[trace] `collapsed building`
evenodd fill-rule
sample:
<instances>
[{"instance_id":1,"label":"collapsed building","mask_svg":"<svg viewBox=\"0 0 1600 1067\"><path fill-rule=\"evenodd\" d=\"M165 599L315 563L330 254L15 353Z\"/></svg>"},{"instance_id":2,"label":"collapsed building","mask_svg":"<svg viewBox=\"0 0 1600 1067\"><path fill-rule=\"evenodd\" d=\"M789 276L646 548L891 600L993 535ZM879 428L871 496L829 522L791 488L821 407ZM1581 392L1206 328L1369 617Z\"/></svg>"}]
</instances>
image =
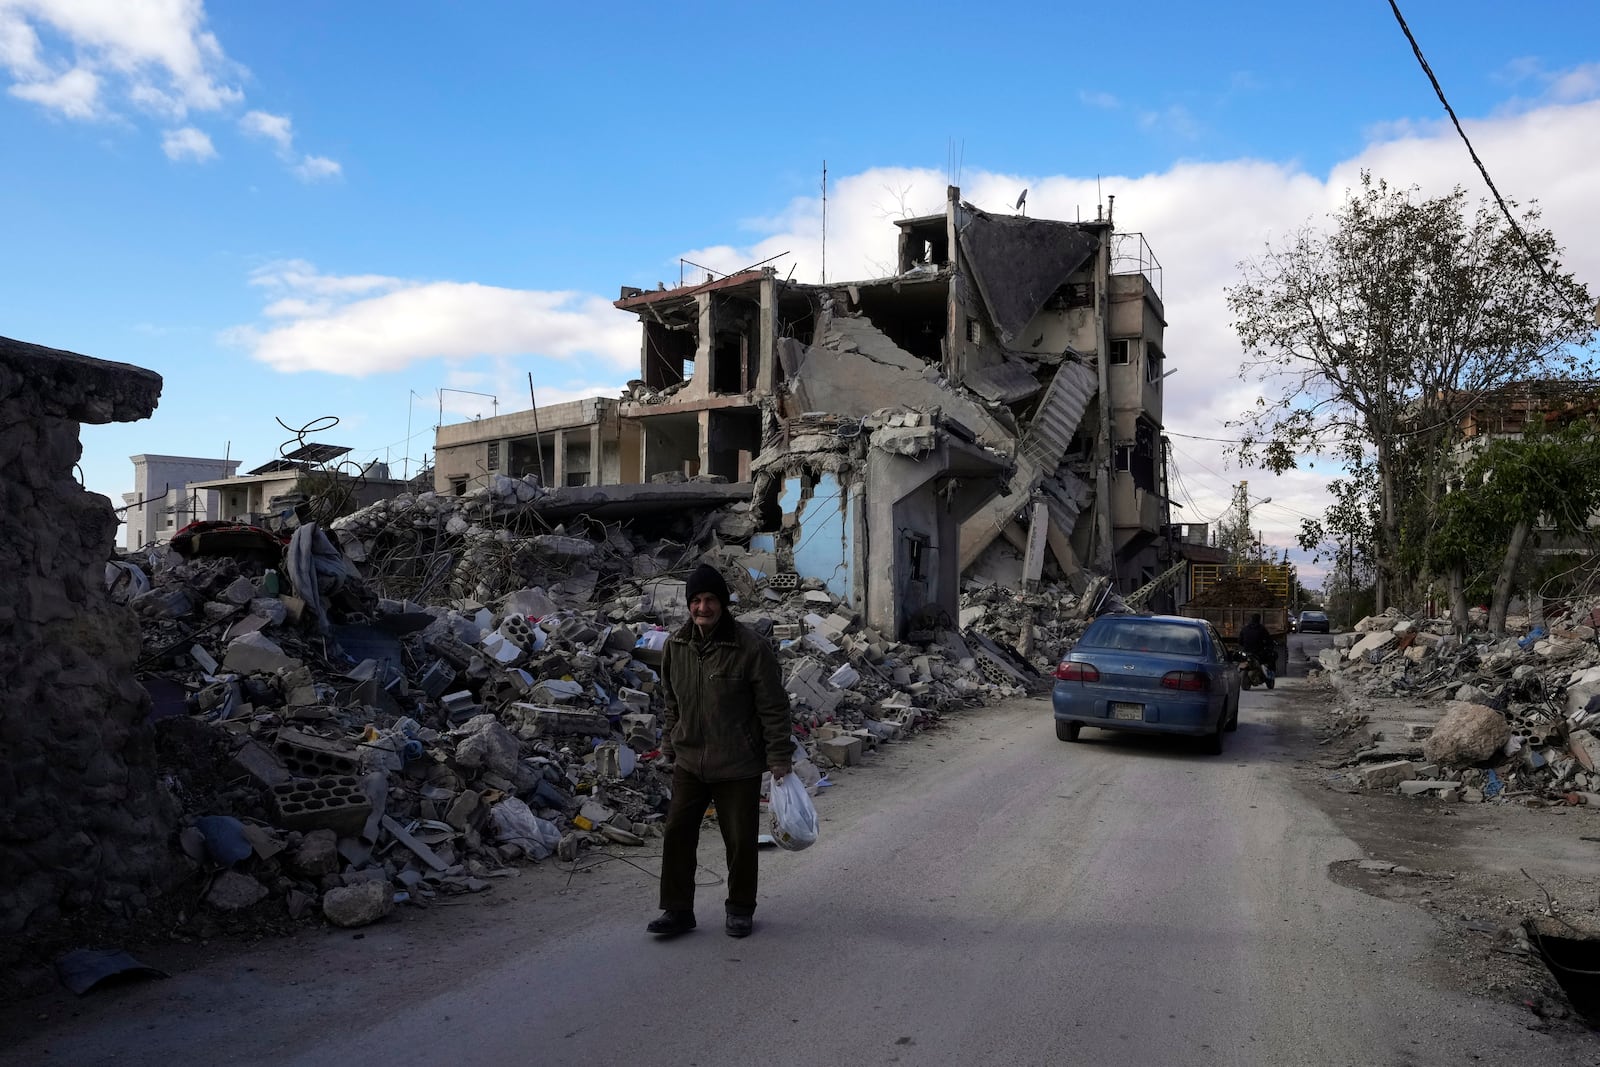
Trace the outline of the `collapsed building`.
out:
<instances>
[{"instance_id":1,"label":"collapsed building","mask_svg":"<svg viewBox=\"0 0 1600 1067\"><path fill-rule=\"evenodd\" d=\"M641 322L640 373L620 399L561 405L544 420L527 412L440 429L435 490L459 494L497 477L535 474L552 486L701 477L749 486L773 570L817 579L887 632L902 637L928 618L955 613L963 577L1009 585L1057 579L1082 592L1091 570L1128 592L1154 580L1179 558L1172 542L1161 407L1166 366L1160 267L1140 233L1116 234L1110 215L1081 223L995 215L965 203L951 186L942 214L899 220L895 273L878 279L810 284L783 277L770 265L653 292L625 286L615 304Z\"/></svg>"},{"instance_id":2,"label":"collapsed building","mask_svg":"<svg viewBox=\"0 0 1600 1067\"><path fill-rule=\"evenodd\" d=\"M780 647L798 737L822 771L948 710L1039 687L1038 669L1111 587L1145 587L1168 562L1161 409L1165 362L1159 267L1138 234L1116 235L1109 217L1083 224L990 215L949 190L944 214L900 221L896 273L874 280L804 285L765 267L653 293L625 288L616 305L641 321L641 371L624 394L440 428L431 493L401 482L370 503L330 476L324 496L346 503L312 522L303 508L275 508L326 455L297 455L240 479L195 481L237 525L124 556L106 570L110 594L139 618L143 645L99 666L124 703L103 731L148 778L145 725L171 720L201 730L183 745L216 751L218 791L194 767L169 764L149 803L155 832L127 845L129 901L156 890L146 869L182 801L179 876L215 911L241 910L280 895L294 914L368 886L378 914L393 897L477 890L512 857L639 839L661 809L663 781L650 766L660 700L650 659L681 611L681 574L702 557L721 564L748 617ZM52 882L36 904L6 902L13 930L63 896ZM963 585L982 599L962 612Z\"/></svg>"}]
</instances>

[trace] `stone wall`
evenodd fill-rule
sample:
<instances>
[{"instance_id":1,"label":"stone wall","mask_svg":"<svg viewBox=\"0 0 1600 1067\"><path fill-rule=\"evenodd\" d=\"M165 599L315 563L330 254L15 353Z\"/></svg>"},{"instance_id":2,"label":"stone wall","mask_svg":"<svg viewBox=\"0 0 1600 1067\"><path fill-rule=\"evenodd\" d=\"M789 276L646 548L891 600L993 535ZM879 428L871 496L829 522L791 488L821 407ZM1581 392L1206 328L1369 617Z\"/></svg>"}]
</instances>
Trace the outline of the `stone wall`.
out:
<instances>
[{"instance_id":1,"label":"stone wall","mask_svg":"<svg viewBox=\"0 0 1600 1067\"><path fill-rule=\"evenodd\" d=\"M103 906L120 915L137 911L160 884L177 806L157 782L147 694L133 675L141 641L130 610L112 603L104 586L104 568L113 551L117 521L107 498L85 491L74 478L80 424L146 419L157 405L162 379L154 372L0 337L0 943L15 944L17 934L76 910Z\"/></svg>"}]
</instances>

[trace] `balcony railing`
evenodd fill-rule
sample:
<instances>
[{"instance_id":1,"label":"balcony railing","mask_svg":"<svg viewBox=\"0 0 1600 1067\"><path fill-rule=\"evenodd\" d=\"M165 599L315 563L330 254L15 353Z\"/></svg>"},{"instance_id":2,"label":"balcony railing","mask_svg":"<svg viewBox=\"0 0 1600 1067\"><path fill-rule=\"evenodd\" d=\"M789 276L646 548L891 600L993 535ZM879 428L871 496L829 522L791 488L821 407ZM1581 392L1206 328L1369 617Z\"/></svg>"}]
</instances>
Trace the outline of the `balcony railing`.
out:
<instances>
[{"instance_id":1,"label":"balcony railing","mask_svg":"<svg viewBox=\"0 0 1600 1067\"><path fill-rule=\"evenodd\" d=\"M1113 235L1110 270L1112 274L1143 274L1154 290L1158 298L1164 301L1162 267L1141 232L1118 232Z\"/></svg>"}]
</instances>

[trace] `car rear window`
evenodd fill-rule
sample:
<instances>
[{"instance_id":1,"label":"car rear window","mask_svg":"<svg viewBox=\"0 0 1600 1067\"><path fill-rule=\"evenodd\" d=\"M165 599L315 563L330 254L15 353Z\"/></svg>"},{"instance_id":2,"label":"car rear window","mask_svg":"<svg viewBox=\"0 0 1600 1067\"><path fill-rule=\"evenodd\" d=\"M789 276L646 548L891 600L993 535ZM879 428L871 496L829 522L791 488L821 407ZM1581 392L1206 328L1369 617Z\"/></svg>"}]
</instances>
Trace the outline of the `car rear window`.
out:
<instances>
[{"instance_id":1,"label":"car rear window","mask_svg":"<svg viewBox=\"0 0 1600 1067\"><path fill-rule=\"evenodd\" d=\"M1326 617L1322 612L1309 611L1302 613L1301 618L1308 621L1323 621Z\"/></svg>"},{"instance_id":2,"label":"car rear window","mask_svg":"<svg viewBox=\"0 0 1600 1067\"><path fill-rule=\"evenodd\" d=\"M1103 648L1127 651L1141 651L1180 655L1201 655L1203 651L1203 639L1200 629L1182 624L1129 619L1102 618L1092 624L1076 644L1081 648Z\"/></svg>"}]
</instances>

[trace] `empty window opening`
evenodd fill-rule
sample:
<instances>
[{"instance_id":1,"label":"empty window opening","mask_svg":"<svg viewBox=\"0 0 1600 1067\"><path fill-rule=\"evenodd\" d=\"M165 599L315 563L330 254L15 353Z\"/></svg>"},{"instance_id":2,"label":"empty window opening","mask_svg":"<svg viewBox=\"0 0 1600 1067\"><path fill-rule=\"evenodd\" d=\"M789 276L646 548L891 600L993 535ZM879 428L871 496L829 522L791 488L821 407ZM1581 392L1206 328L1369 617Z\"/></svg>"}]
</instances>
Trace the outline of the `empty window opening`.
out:
<instances>
[{"instance_id":1,"label":"empty window opening","mask_svg":"<svg viewBox=\"0 0 1600 1067\"><path fill-rule=\"evenodd\" d=\"M901 348L926 363L937 363L942 360L948 314L948 284L939 282L860 286L855 307L877 328Z\"/></svg>"},{"instance_id":2,"label":"empty window opening","mask_svg":"<svg viewBox=\"0 0 1600 1067\"><path fill-rule=\"evenodd\" d=\"M653 388L665 388L688 380L692 375L692 362L698 343L698 325L647 321L644 328L644 358L643 375L645 383Z\"/></svg>"},{"instance_id":3,"label":"empty window opening","mask_svg":"<svg viewBox=\"0 0 1600 1067\"><path fill-rule=\"evenodd\" d=\"M1126 339L1115 339L1110 342L1109 365L1126 365L1131 362L1133 341Z\"/></svg>"},{"instance_id":4,"label":"empty window opening","mask_svg":"<svg viewBox=\"0 0 1600 1067\"><path fill-rule=\"evenodd\" d=\"M1069 282L1058 288L1045 305L1046 310L1058 312L1093 307L1095 290L1093 281Z\"/></svg>"},{"instance_id":5,"label":"empty window opening","mask_svg":"<svg viewBox=\"0 0 1600 1067\"><path fill-rule=\"evenodd\" d=\"M899 256L898 273L902 274L919 267L942 267L948 265L951 257L947 224L945 217L939 215L911 225L903 225L899 245Z\"/></svg>"},{"instance_id":6,"label":"empty window opening","mask_svg":"<svg viewBox=\"0 0 1600 1067\"><path fill-rule=\"evenodd\" d=\"M1159 384L1163 374L1164 357L1161 349L1152 343L1146 343L1146 379L1148 383Z\"/></svg>"},{"instance_id":7,"label":"empty window opening","mask_svg":"<svg viewBox=\"0 0 1600 1067\"><path fill-rule=\"evenodd\" d=\"M777 332L779 337L791 337L807 345L811 344L815 335L816 312L810 300L803 298L780 299L777 311Z\"/></svg>"},{"instance_id":8,"label":"empty window opening","mask_svg":"<svg viewBox=\"0 0 1600 1067\"><path fill-rule=\"evenodd\" d=\"M912 581L925 581L927 577L927 557L928 541L926 537L919 535L907 535L906 542L908 573L908 578Z\"/></svg>"},{"instance_id":9,"label":"empty window opening","mask_svg":"<svg viewBox=\"0 0 1600 1067\"><path fill-rule=\"evenodd\" d=\"M714 392L724 394L735 394L747 392L749 388L750 343L748 334L742 331L720 331L716 332L716 341L712 355L713 381L712 388Z\"/></svg>"},{"instance_id":10,"label":"empty window opening","mask_svg":"<svg viewBox=\"0 0 1600 1067\"><path fill-rule=\"evenodd\" d=\"M1142 419L1136 425L1136 432L1129 469L1136 487L1147 492L1155 492L1157 487L1157 431L1154 425Z\"/></svg>"}]
</instances>

